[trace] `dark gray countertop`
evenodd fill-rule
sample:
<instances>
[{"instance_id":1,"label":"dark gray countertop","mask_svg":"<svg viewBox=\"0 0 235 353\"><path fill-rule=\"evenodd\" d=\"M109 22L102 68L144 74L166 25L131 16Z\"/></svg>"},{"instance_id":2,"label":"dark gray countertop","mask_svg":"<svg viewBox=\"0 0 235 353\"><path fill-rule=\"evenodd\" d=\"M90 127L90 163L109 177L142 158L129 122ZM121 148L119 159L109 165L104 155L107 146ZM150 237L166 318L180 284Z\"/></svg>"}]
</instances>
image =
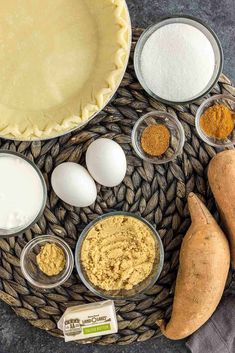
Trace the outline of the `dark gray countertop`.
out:
<instances>
[{"instance_id":1,"label":"dark gray countertop","mask_svg":"<svg viewBox=\"0 0 235 353\"><path fill-rule=\"evenodd\" d=\"M75 352L86 353L99 353L103 352L108 353L138 353L142 352L151 353L187 353L184 342L172 342L162 337L154 340L128 346L115 346L109 347L89 346L84 346L73 343L65 343L61 340L50 336L46 333L32 327L25 321L21 318L17 318L10 308L6 304L0 302L0 353L11 353L15 352L24 353L49 353L54 352L58 353L62 352L71 353ZM182 0L127 0L131 15L133 26L140 26L145 27L153 23L160 17L175 13L193 15L203 20L215 30L223 46L225 57L224 71L235 83L235 63L234 59L235 49L235 4L234 0L196 0L192 1Z\"/></svg>"}]
</instances>

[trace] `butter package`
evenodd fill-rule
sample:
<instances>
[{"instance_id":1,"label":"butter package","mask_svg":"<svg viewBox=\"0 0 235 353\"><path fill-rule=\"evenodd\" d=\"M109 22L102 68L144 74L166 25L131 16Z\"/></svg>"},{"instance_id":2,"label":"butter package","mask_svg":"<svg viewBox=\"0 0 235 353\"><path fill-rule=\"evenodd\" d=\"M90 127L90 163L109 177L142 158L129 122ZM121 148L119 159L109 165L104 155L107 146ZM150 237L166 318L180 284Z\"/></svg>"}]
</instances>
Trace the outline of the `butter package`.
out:
<instances>
[{"instance_id":1,"label":"butter package","mask_svg":"<svg viewBox=\"0 0 235 353\"><path fill-rule=\"evenodd\" d=\"M110 300L98 302L68 308L60 319L57 325L59 329L63 331L65 340L65 342L73 341L83 339L87 339L93 337L115 333L118 331L118 328L114 302Z\"/></svg>"}]
</instances>

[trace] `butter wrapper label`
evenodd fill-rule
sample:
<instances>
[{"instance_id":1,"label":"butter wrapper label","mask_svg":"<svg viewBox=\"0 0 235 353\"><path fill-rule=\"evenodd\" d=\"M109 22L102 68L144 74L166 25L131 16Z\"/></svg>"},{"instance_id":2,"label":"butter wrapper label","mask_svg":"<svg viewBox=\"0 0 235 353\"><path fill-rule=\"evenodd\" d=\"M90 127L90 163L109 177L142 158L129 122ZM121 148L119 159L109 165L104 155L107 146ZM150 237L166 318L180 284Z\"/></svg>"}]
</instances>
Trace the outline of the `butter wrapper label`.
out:
<instances>
[{"instance_id":1,"label":"butter wrapper label","mask_svg":"<svg viewBox=\"0 0 235 353\"><path fill-rule=\"evenodd\" d=\"M118 331L117 319L114 305L113 301L109 300L101 302L94 303L73 307L66 310L64 314L61 318L58 323L58 328L62 330L64 334L65 341L67 342L82 339L87 339L93 337L115 333Z\"/></svg>"}]
</instances>

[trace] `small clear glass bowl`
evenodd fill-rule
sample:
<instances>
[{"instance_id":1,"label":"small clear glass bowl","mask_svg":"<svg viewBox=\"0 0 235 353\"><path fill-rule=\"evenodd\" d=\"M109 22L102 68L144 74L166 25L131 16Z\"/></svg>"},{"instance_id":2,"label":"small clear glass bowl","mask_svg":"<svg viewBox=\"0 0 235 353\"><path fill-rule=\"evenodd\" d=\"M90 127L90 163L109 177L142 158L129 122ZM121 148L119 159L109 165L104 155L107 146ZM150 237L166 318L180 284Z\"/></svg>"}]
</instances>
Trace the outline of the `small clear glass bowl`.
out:
<instances>
[{"instance_id":1,"label":"small clear glass bowl","mask_svg":"<svg viewBox=\"0 0 235 353\"><path fill-rule=\"evenodd\" d=\"M42 215L44 211L46 205L47 197L47 187L43 176L39 168L30 160L23 155L19 153L7 150L1 150L0 153L0 158L2 157L9 156L16 157L22 159L27 162L30 166L34 168L34 169L38 175L42 184L42 186L43 198L40 210L38 212L37 216L33 219L31 219L29 223L21 226L7 229L0 228L0 238L5 238L19 235L23 233L37 222Z\"/></svg>"},{"instance_id":2,"label":"small clear glass bowl","mask_svg":"<svg viewBox=\"0 0 235 353\"><path fill-rule=\"evenodd\" d=\"M222 47L220 42L217 36L213 30L200 20L192 16L180 15L174 15L162 18L155 24L147 28L142 34L136 45L134 56L134 66L137 77L140 83L147 93L157 100L162 102L166 104L188 104L197 100L207 94L214 86L217 82L222 71L224 59ZM142 73L141 65L141 61L142 51L147 41L152 34L160 28L166 25L180 23L190 25L201 31L207 38L210 42L214 52L215 61L214 70L211 78L206 87L200 92L195 96L191 97L191 99L183 101L171 101L156 95L148 86L145 81L144 77Z\"/></svg>"},{"instance_id":3,"label":"small clear glass bowl","mask_svg":"<svg viewBox=\"0 0 235 353\"><path fill-rule=\"evenodd\" d=\"M95 220L90 223L83 231L80 236L76 246L75 255L75 265L80 278L86 287L92 292L96 295L104 299L119 300L136 299L154 285L159 277L163 267L164 261L164 250L162 242L160 237L158 233L151 224L141 217L131 213L119 211L115 211L103 215L99 217ZM124 289L115 291L106 291L94 285L89 279L82 265L81 260L81 251L83 242L90 230L92 228L103 219L119 215L136 218L141 221L149 227L153 235L156 242L156 248L159 247L159 253L154 263L152 272L145 280L133 287L133 289L129 290Z\"/></svg>"},{"instance_id":4,"label":"small clear glass bowl","mask_svg":"<svg viewBox=\"0 0 235 353\"><path fill-rule=\"evenodd\" d=\"M72 251L68 244L63 240L57 236L49 235L41 235L43 236L38 236L30 241L26 245L22 251L20 260L20 264L22 272L25 278L33 285L40 288L46 289L50 289L59 286L67 280L70 276L72 272L74 265L74 259ZM36 262L36 257L40 250L42 246L47 243L53 243L60 247L64 251L65 257L65 266L63 270L57 275L53 276L48 276L41 271L38 266Z\"/></svg>"},{"instance_id":5,"label":"small clear glass bowl","mask_svg":"<svg viewBox=\"0 0 235 353\"><path fill-rule=\"evenodd\" d=\"M207 109L212 106L216 104L222 104L228 107L235 115L235 98L232 96L227 95L223 94L218 94L220 95L215 95L205 100L200 106L197 111L195 119L195 124L197 132L201 139L208 144L214 147L220 148L227 147L232 147L235 143L235 124L233 130L231 134L225 139L219 139L212 137L208 136L202 129L200 125L200 121L202 116Z\"/></svg>"},{"instance_id":6,"label":"small clear glass bowl","mask_svg":"<svg viewBox=\"0 0 235 353\"><path fill-rule=\"evenodd\" d=\"M183 127L179 120L174 116L168 112L160 111L153 111L139 118L133 127L132 134L132 144L135 151L139 157L148 162L155 164L161 164L169 162L173 160L182 153L182 151L185 141L185 135ZM166 152L160 156L152 156L146 153L143 149L141 145L141 137L144 129L155 124L159 124L163 125L169 129L170 133L170 145Z\"/></svg>"}]
</instances>

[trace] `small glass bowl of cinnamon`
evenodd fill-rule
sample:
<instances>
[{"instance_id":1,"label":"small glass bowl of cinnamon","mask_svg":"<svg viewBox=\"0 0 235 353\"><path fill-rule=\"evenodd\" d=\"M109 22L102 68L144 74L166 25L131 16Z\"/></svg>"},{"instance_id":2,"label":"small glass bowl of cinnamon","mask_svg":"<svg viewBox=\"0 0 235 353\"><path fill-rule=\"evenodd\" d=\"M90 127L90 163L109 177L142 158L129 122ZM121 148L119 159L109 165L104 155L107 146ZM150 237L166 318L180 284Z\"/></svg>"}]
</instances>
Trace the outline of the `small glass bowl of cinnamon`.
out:
<instances>
[{"instance_id":1,"label":"small glass bowl of cinnamon","mask_svg":"<svg viewBox=\"0 0 235 353\"><path fill-rule=\"evenodd\" d=\"M206 143L214 147L220 148L229 147L233 147L235 144L235 98L232 96L224 94L218 94L220 95L215 95L205 100L200 106L197 111L195 120L195 124L197 132L200 138Z\"/></svg>"},{"instance_id":2,"label":"small glass bowl of cinnamon","mask_svg":"<svg viewBox=\"0 0 235 353\"><path fill-rule=\"evenodd\" d=\"M139 119L138 119L133 128L132 133L132 145L137 155L145 161L155 164L161 164L169 162L173 160L182 153L185 140L185 135L183 127L179 120L171 113L163 111L153 111L146 114Z\"/></svg>"}]
</instances>

